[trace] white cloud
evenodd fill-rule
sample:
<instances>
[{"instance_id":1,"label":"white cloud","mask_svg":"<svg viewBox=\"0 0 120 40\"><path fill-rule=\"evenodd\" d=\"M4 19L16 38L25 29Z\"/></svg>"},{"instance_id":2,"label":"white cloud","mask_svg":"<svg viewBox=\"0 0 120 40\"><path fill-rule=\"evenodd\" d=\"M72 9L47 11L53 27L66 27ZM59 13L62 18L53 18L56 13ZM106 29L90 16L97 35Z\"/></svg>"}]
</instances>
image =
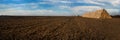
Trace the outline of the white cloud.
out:
<instances>
[{"instance_id":1,"label":"white cloud","mask_svg":"<svg viewBox=\"0 0 120 40\"><path fill-rule=\"evenodd\" d=\"M110 13L110 15L120 15L119 12L120 14L120 9L105 9L109 12L107 13Z\"/></svg>"},{"instance_id":2,"label":"white cloud","mask_svg":"<svg viewBox=\"0 0 120 40\"><path fill-rule=\"evenodd\" d=\"M73 3L69 0L46 0L52 3Z\"/></svg>"},{"instance_id":3,"label":"white cloud","mask_svg":"<svg viewBox=\"0 0 120 40\"><path fill-rule=\"evenodd\" d=\"M120 0L77 0L77 2L90 4L94 4L106 7L106 8L111 6L114 7L119 7L120 6L120 2L119 4Z\"/></svg>"},{"instance_id":4,"label":"white cloud","mask_svg":"<svg viewBox=\"0 0 120 40\"><path fill-rule=\"evenodd\" d=\"M102 6L77 6L71 7L66 5L66 4L70 4L75 3L74 1L66 0L47 0L44 2L32 3L18 4L7 4L9 5L0 4L0 9L2 8L6 9L3 11L0 10L0 12L1 14L16 15L66 15L64 14L69 15L71 15L71 13L67 12L69 11L60 13L53 10L37 10L39 9L33 10L22 10L24 9L28 9L26 8L30 9L34 9L40 7L39 4L48 4L53 5L57 7L59 7L57 8L61 10L62 8L64 12L64 8L65 9L71 10L74 12L72 13L79 14L83 14L85 12L93 11L99 9L104 8L108 10L109 13L110 11L111 15L114 15L116 13L117 15L119 11L120 13L120 9L119 10L117 9L113 9L116 8L120 8L120 3L119 4L120 0L76 0L77 2L82 3L93 4L100 5ZM65 5L65 6L61 4L64 3ZM105 4L108 3L110 4Z\"/></svg>"},{"instance_id":5,"label":"white cloud","mask_svg":"<svg viewBox=\"0 0 120 40\"><path fill-rule=\"evenodd\" d=\"M3 15L44 15L42 16L47 15L51 15L55 13L53 10L17 10L13 8L11 9L9 9L0 11L0 14Z\"/></svg>"},{"instance_id":6,"label":"white cloud","mask_svg":"<svg viewBox=\"0 0 120 40\"><path fill-rule=\"evenodd\" d=\"M102 2L100 3L105 2L109 3L113 6L120 6L120 2L119 4L120 0L99 0L96 2Z\"/></svg>"},{"instance_id":7,"label":"white cloud","mask_svg":"<svg viewBox=\"0 0 120 40\"><path fill-rule=\"evenodd\" d=\"M70 9L72 7L66 6L59 6L60 9Z\"/></svg>"},{"instance_id":8,"label":"white cloud","mask_svg":"<svg viewBox=\"0 0 120 40\"><path fill-rule=\"evenodd\" d=\"M74 12L72 13L75 13L75 15L81 15L85 13L86 12L90 12L102 9L104 8L97 6L77 6L70 9ZM110 15L120 15L119 12L120 14L120 9L106 9Z\"/></svg>"},{"instance_id":9,"label":"white cloud","mask_svg":"<svg viewBox=\"0 0 120 40\"><path fill-rule=\"evenodd\" d=\"M39 6L38 3L24 3L24 4L0 4L0 9L4 10L5 9L15 8L15 9L35 9L35 8L38 8ZM3 9L3 8L5 8Z\"/></svg>"},{"instance_id":10,"label":"white cloud","mask_svg":"<svg viewBox=\"0 0 120 40\"><path fill-rule=\"evenodd\" d=\"M68 12L66 12L58 13L57 11L51 10L23 10L19 9L19 10L15 8L16 9L13 8L9 8L11 9L2 10L0 11L0 15L11 15L24 16L68 16L73 15Z\"/></svg>"},{"instance_id":11,"label":"white cloud","mask_svg":"<svg viewBox=\"0 0 120 40\"><path fill-rule=\"evenodd\" d=\"M7 8L11 8L13 6L6 5L4 4L0 4L0 9L5 8L3 9Z\"/></svg>"},{"instance_id":12,"label":"white cloud","mask_svg":"<svg viewBox=\"0 0 120 40\"><path fill-rule=\"evenodd\" d=\"M37 4L51 4L48 2L40 2Z\"/></svg>"},{"instance_id":13,"label":"white cloud","mask_svg":"<svg viewBox=\"0 0 120 40\"><path fill-rule=\"evenodd\" d=\"M86 12L94 11L99 9L103 9L101 7L97 6L77 6L70 9L75 13L77 14L75 15L80 14L80 15Z\"/></svg>"},{"instance_id":14,"label":"white cloud","mask_svg":"<svg viewBox=\"0 0 120 40\"><path fill-rule=\"evenodd\" d=\"M100 3L96 1L92 0L84 0L85 3L87 3L99 5L106 5L104 3Z\"/></svg>"},{"instance_id":15,"label":"white cloud","mask_svg":"<svg viewBox=\"0 0 120 40\"><path fill-rule=\"evenodd\" d=\"M62 3L73 3L70 1L59 1Z\"/></svg>"},{"instance_id":16,"label":"white cloud","mask_svg":"<svg viewBox=\"0 0 120 40\"><path fill-rule=\"evenodd\" d=\"M112 1L111 5L112 3L114 6L118 6L119 5L120 7L120 2L119 4L120 0L115 0L117 1Z\"/></svg>"}]
</instances>

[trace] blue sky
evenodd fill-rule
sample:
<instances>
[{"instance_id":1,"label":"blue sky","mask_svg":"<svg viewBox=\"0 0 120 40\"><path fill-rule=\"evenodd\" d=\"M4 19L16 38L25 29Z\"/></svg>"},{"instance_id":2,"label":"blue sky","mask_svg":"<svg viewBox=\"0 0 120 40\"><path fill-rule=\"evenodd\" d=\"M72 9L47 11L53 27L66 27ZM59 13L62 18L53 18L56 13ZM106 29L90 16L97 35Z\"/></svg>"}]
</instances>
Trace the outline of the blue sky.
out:
<instances>
[{"instance_id":1,"label":"blue sky","mask_svg":"<svg viewBox=\"0 0 120 40\"><path fill-rule=\"evenodd\" d=\"M44 16L69 16L73 15L71 16L76 15L81 15L85 13L86 12L88 12L98 10L103 8L107 10L110 14L111 15L120 15L120 2L119 4L120 0L0 0L0 15L29 15Z\"/></svg>"}]
</instances>

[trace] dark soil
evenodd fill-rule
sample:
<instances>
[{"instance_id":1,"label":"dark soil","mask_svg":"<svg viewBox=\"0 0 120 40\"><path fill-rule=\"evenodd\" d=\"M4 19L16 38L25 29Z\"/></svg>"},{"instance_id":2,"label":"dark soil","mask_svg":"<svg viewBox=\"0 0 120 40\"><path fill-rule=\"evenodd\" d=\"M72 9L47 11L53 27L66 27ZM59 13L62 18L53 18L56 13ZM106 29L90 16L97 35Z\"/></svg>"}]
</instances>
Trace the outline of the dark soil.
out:
<instances>
[{"instance_id":1,"label":"dark soil","mask_svg":"<svg viewBox=\"0 0 120 40\"><path fill-rule=\"evenodd\" d=\"M66 16L62 17L56 16L58 17L53 16L55 17L50 16L52 17L48 16L49 17L36 16L32 17L34 16L1 16L0 19L0 40L120 40L120 17L114 17L111 19L94 19L86 18L78 17L68 16L68 17Z\"/></svg>"}]
</instances>

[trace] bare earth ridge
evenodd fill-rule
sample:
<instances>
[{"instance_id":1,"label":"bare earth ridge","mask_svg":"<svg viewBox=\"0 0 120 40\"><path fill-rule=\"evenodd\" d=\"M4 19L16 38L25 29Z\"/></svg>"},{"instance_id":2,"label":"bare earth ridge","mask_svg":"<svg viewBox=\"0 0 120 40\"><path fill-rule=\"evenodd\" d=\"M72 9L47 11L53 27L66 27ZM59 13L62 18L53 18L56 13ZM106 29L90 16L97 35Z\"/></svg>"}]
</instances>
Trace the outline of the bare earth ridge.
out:
<instances>
[{"instance_id":1,"label":"bare earth ridge","mask_svg":"<svg viewBox=\"0 0 120 40\"><path fill-rule=\"evenodd\" d=\"M1 16L0 19L0 40L120 40L120 17L114 17L111 19L92 19L88 18L76 17L71 16L67 17L68 16L60 17L42 17L38 16L34 17L30 16L29 17L23 16Z\"/></svg>"}]
</instances>

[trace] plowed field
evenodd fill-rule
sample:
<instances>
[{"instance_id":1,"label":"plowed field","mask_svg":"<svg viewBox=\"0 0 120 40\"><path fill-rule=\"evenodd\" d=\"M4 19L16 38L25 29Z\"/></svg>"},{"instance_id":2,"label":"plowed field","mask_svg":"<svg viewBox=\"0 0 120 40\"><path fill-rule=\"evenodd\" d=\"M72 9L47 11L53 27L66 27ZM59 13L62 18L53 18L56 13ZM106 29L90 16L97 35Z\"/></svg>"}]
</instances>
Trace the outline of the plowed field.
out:
<instances>
[{"instance_id":1,"label":"plowed field","mask_svg":"<svg viewBox=\"0 0 120 40\"><path fill-rule=\"evenodd\" d=\"M52 17L48 16L46 17L38 16L34 17L30 16L26 17L28 16L1 16L0 19L0 40L120 40L120 17L115 17L111 19L91 19L89 18L75 17L70 16L58 17L59 16L55 17L56 16Z\"/></svg>"}]
</instances>

